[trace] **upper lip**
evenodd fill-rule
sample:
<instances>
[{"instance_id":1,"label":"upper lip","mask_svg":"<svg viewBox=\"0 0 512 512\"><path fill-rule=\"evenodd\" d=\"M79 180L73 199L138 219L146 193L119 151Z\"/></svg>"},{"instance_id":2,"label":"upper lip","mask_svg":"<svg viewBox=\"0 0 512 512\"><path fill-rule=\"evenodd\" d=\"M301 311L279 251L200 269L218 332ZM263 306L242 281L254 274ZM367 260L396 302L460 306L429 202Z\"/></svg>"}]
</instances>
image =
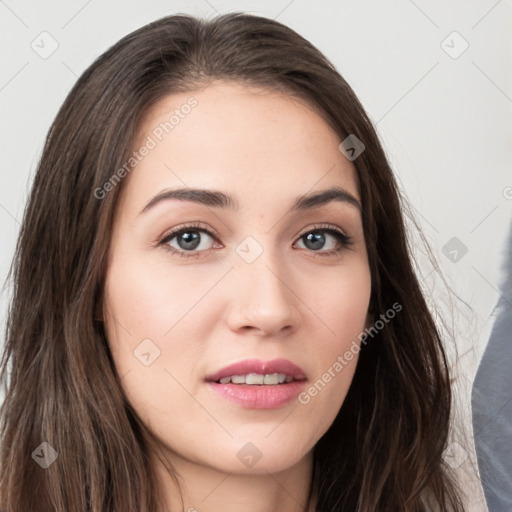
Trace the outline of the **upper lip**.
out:
<instances>
[{"instance_id":1,"label":"upper lip","mask_svg":"<svg viewBox=\"0 0 512 512\"><path fill-rule=\"evenodd\" d=\"M225 377L229 377L235 375L246 375L251 373L263 375L279 373L292 376L297 380L303 380L307 378L304 370L290 361L282 358L268 361L264 361L256 359L247 359L227 366L206 377L207 381L215 382Z\"/></svg>"}]
</instances>

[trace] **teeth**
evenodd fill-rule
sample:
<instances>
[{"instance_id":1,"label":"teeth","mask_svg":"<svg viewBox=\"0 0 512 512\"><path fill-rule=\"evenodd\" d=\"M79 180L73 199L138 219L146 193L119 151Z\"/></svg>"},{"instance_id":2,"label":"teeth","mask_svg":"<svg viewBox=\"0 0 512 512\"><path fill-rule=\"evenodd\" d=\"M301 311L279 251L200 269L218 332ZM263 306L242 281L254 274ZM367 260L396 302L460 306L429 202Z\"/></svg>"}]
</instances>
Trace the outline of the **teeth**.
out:
<instances>
[{"instance_id":1,"label":"teeth","mask_svg":"<svg viewBox=\"0 0 512 512\"><path fill-rule=\"evenodd\" d=\"M263 383L267 385L275 385L279 383L279 375L277 374L268 374L264 376L264 378Z\"/></svg>"},{"instance_id":2,"label":"teeth","mask_svg":"<svg viewBox=\"0 0 512 512\"><path fill-rule=\"evenodd\" d=\"M294 380L293 376L280 373L268 374L264 375L251 373L246 375L236 375L221 378L219 382L222 384L226 384L231 383L235 384L258 385L274 385L291 382Z\"/></svg>"},{"instance_id":3,"label":"teeth","mask_svg":"<svg viewBox=\"0 0 512 512\"><path fill-rule=\"evenodd\" d=\"M245 378L245 384L252 385L262 385L264 382L265 376L257 374L248 374Z\"/></svg>"}]
</instances>

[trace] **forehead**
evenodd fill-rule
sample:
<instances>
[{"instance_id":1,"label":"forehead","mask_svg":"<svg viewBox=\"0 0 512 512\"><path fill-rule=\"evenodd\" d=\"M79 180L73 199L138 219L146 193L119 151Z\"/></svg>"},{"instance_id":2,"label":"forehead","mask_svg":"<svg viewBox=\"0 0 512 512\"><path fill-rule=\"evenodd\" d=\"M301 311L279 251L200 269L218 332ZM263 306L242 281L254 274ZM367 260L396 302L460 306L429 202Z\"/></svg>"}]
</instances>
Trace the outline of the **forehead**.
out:
<instances>
[{"instance_id":1,"label":"forehead","mask_svg":"<svg viewBox=\"0 0 512 512\"><path fill-rule=\"evenodd\" d=\"M140 159L124 184L129 196L149 196L162 188L177 186L223 189L243 202L291 196L297 196L311 190L335 185L341 186L359 198L359 187L355 167L339 150L340 138L313 108L305 102L279 92L230 82L214 82L202 90L168 95L153 105L146 113L139 127L132 151L138 152L145 147L150 147Z\"/></svg>"}]
</instances>

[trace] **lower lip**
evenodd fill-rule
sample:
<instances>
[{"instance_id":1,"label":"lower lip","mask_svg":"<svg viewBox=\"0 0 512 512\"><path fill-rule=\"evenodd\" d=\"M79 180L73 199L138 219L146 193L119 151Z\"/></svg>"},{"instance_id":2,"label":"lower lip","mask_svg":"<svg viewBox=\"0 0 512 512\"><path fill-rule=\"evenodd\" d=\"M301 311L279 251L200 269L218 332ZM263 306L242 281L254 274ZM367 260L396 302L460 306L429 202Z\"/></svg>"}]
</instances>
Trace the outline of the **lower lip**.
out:
<instances>
[{"instance_id":1,"label":"lower lip","mask_svg":"<svg viewBox=\"0 0 512 512\"><path fill-rule=\"evenodd\" d=\"M294 381L289 383L276 385L260 385L230 384L222 384L215 382L206 383L217 393L229 401L245 408L254 409L275 409L283 406L290 402L300 393L304 386L306 381Z\"/></svg>"}]
</instances>

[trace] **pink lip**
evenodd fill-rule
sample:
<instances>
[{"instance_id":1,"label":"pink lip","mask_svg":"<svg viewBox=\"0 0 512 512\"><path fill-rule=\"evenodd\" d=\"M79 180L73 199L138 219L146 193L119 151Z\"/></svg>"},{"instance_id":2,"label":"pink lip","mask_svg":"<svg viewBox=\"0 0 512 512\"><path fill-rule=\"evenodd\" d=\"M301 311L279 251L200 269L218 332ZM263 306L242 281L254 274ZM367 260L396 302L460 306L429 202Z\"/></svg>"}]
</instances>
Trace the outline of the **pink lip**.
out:
<instances>
[{"instance_id":1,"label":"pink lip","mask_svg":"<svg viewBox=\"0 0 512 512\"><path fill-rule=\"evenodd\" d=\"M288 403L296 397L304 387L307 380L305 373L301 368L285 359L276 359L268 362L252 359L230 365L216 372L205 379L209 387L221 396L230 402L249 409L275 409ZM224 377L236 375L244 375L254 373L262 375L280 373L293 376L296 380L286 383L271 385L222 384L217 381Z\"/></svg>"},{"instance_id":2,"label":"pink lip","mask_svg":"<svg viewBox=\"0 0 512 512\"><path fill-rule=\"evenodd\" d=\"M297 380L302 380L306 379L305 373L300 367L285 359L276 359L269 361L263 361L256 359L247 359L240 362L227 366L216 372L206 377L206 381L213 382L220 380L222 378L235 375L245 375L251 373L264 375L269 374L280 373L293 376Z\"/></svg>"}]
</instances>

